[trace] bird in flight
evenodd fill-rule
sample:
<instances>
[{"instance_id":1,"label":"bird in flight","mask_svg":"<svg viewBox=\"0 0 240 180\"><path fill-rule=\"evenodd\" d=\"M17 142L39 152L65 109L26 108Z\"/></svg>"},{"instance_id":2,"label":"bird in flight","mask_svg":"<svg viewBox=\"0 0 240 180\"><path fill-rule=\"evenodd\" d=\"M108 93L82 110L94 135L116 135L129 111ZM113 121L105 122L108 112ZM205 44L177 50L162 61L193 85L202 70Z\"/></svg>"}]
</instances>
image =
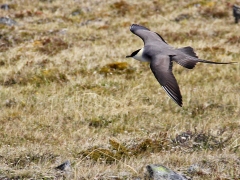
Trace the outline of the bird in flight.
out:
<instances>
[{"instance_id":1,"label":"bird in flight","mask_svg":"<svg viewBox=\"0 0 240 180\"><path fill-rule=\"evenodd\" d=\"M192 47L189 46L180 48L174 48L166 43L166 42L158 33L151 31L147 28L143 26L135 24L130 25L130 31L134 34L138 36L142 39L144 43L144 47L135 51L130 55L126 56L127 59L131 57L137 60L141 61L150 62L150 67L155 77L166 92L173 100L177 104L182 107L182 96L177 82L172 72L173 62L174 61L184 67L189 69L193 69L198 62L214 64L230 64L236 62L215 62L199 59Z\"/></svg>"}]
</instances>

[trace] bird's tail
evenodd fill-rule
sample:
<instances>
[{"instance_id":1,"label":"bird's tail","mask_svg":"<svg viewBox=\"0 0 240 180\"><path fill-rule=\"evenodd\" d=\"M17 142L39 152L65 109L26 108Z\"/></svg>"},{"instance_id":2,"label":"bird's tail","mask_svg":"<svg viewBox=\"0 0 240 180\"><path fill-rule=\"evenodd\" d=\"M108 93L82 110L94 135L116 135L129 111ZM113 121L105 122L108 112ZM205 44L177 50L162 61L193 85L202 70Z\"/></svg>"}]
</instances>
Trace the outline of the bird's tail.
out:
<instances>
[{"instance_id":1,"label":"bird's tail","mask_svg":"<svg viewBox=\"0 0 240 180\"><path fill-rule=\"evenodd\" d=\"M206 63L213 64L229 64L238 63L236 62L215 62L201 59L198 59L198 62Z\"/></svg>"}]
</instances>

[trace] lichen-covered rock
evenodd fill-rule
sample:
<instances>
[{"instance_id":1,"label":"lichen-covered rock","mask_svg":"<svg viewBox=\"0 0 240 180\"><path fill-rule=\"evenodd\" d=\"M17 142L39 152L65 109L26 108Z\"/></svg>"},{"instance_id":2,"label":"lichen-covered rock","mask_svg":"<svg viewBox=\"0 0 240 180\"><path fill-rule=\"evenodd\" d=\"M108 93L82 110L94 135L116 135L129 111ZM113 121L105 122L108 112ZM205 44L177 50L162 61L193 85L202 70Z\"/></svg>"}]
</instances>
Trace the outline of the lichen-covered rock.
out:
<instances>
[{"instance_id":1,"label":"lichen-covered rock","mask_svg":"<svg viewBox=\"0 0 240 180\"><path fill-rule=\"evenodd\" d=\"M158 164L149 164L151 165L147 165L146 168L148 173L148 177L149 179L158 180L187 180L187 178L182 175L178 174L170 169L162 165Z\"/></svg>"}]
</instances>

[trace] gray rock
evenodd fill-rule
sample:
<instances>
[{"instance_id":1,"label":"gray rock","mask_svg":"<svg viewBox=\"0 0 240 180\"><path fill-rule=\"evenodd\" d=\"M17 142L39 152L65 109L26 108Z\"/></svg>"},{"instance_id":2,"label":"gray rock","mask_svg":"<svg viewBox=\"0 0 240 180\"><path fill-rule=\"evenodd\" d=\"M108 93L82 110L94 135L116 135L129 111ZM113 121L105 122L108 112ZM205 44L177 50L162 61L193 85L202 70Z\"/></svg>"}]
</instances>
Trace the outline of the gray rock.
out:
<instances>
[{"instance_id":1,"label":"gray rock","mask_svg":"<svg viewBox=\"0 0 240 180\"><path fill-rule=\"evenodd\" d=\"M5 10L9 10L9 8L10 8L8 4L2 4L1 7L1 9Z\"/></svg>"},{"instance_id":2,"label":"gray rock","mask_svg":"<svg viewBox=\"0 0 240 180\"><path fill-rule=\"evenodd\" d=\"M69 160L66 161L60 165L55 168L55 169L63 171L71 171L71 164Z\"/></svg>"},{"instance_id":3,"label":"gray rock","mask_svg":"<svg viewBox=\"0 0 240 180\"><path fill-rule=\"evenodd\" d=\"M10 18L6 17L0 17L0 24L3 24L11 26L17 25L17 22L14 20Z\"/></svg>"},{"instance_id":4,"label":"gray rock","mask_svg":"<svg viewBox=\"0 0 240 180\"><path fill-rule=\"evenodd\" d=\"M238 23L238 21L240 18L240 6L235 5L234 4L232 8L233 10L233 15L235 18L235 23Z\"/></svg>"}]
</instances>

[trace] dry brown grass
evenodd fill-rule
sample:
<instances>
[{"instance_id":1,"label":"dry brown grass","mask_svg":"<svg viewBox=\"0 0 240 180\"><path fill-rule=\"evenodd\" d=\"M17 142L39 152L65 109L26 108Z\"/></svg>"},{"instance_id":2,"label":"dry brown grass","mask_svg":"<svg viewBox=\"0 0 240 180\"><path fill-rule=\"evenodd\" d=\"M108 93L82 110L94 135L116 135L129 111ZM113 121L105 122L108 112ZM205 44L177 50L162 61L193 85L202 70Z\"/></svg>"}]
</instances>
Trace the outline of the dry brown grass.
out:
<instances>
[{"instance_id":1,"label":"dry brown grass","mask_svg":"<svg viewBox=\"0 0 240 180\"><path fill-rule=\"evenodd\" d=\"M17 26L0 25L0 153L0 178L19 179L90 179L112 179L116 177L123 179L143 178L146 164L161 163L194 179L238 179L240 175L240 94L240 65L214 65L198 64L194 70L187 70L174 63L174 72L182 93L184 106L180 108L168 97L155 79L146 63L125 59L131 52L143 46L142 41L128 30L131 23L142 24L162 35L167 42L175 47L192 46L202 59L227 62L232 61L240 62L240 26L234 23L230 5L236 1L152 1L120 1L116 0L104 1L97 0L91 1L33 0L10 1L10 11L1 10L0 15L10 17L18 22ZM72 175L68 176L53 169L67 158L72 162ZM193 174L189 174L187 170L193 164L201 168ZM190 139L184 140L184 132L190 134ZM0 0L1 4L7 2Z\"/></svg>"}]
</instances>

